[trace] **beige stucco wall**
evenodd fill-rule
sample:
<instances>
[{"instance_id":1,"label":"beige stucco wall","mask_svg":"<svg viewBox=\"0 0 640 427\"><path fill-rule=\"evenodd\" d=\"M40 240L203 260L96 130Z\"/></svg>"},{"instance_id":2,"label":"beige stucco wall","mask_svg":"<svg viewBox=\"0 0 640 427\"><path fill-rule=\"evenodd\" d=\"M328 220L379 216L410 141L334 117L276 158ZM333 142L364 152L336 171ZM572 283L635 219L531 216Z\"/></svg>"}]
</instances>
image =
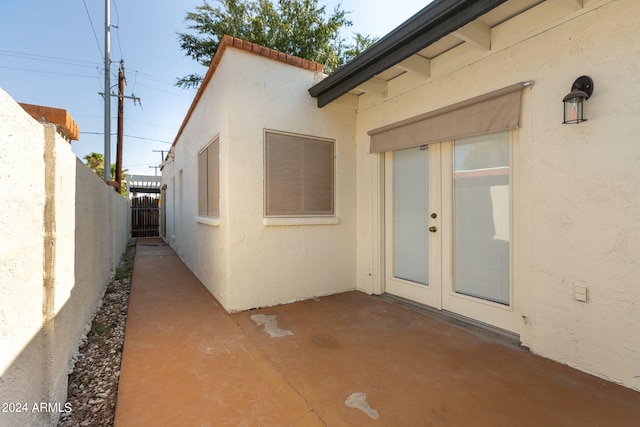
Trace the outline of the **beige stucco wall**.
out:
<instances>
[{"instance_id":1,"label":"beige stucco wall","mask_svg":"<svg viewBox=\"0 0 640 427\"><path fill-rule=\"evenodd\" d=\"M422 80L408 73L390 82L388 97L361 95L357 121L358 239L357 285L362 291L378 293L381 281L376 252L380 251L379 228L379 156L367 154L369 141L367 131L521 81L535 80L535 87L524 90L521 128L514 133L514 271L516 310L528 320L521 325L520 340L534 352L634 389L640 389L640 267L636 261L640 251L640 198L637 189L640 182L640 147L638 143L640 104L634 101L640 94L640 86L635 83L640 65L639 25L640 3L634 0L585 2L585 8L575 12L565 2L547 2L492 30L492 50L486 53L465 44L432 61L432 78ZM588 74L594 79L595 92L584 108L590 121L577 125L562 125L562 99L577 76ZM574 300L574 285L588 286L589 301L585 303ZM557 8L567 8L559 17Z\"/></svg>"},{"instance_id":2,"label":"beige stucco wall","mask_svg":"<svg viewBox=\"0 0 640 427\"><path fill-rule=\"evenodd\" d=\"M174 150L174 159L163 168L163 181L170 187L175 177L175 201L179 202L179 170L183 171L183 213L182 230L177 226L168 233L168 240L200 279L229 312L284 303L354 289L356 243L355 238L355 160L353 125L356 112L339 107L331 107L319 110L307 91L316 77L314 72L255 55L238 49L228 48ZM287 221L285 225L267 225L264 220L263 205L264 168L263 145L265 129L296 133L336 140L336 224L300 224L297 220ZM220 219L213 225L197 219L197 155L217 134L220 139ZM180 207L175 205L175 219L180 216Z\"/></svg>"},{"instance_id":3,"label":"beige stucco wall","mask_svg":"<svg viewBox=\"0 0 640 427\"><path fill-rule=\"evenodd\" d=\"M49 403L63 405L66 400L68 371L74 354L128 239L128 202L108 187L71 152L69 143L60 136L52 124L42 125L31 118L8 94L0 89L0 179L5 189L5 202L0 207L0 230L5 240L0 250L0 402L27 403L28 411L24 413L0 412L0 425L49 425L57 420L59 412L32 412L32 404Z\"/></svg>"}]
</instances>

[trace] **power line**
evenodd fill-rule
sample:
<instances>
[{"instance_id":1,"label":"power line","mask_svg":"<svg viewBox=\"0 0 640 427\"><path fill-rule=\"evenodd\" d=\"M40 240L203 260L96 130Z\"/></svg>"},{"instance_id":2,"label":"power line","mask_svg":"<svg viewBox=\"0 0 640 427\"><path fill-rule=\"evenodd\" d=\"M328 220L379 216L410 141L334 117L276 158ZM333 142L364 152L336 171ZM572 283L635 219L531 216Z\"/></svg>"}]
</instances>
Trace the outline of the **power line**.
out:
<instances>
[{"instance_id":1,"label":"power line","mask_svg":"<svg viewBox=\"0 0 640 427\"><path fill-rule=\"evenodd\" d=\"M130 138L144 140L161 143L166 144L173 144L170 142L155 139L136 136L130 135L125 134L124 136L128 138ZM87 132L83 131L79 133L81 134L100 135L104 135L104 133L102 132Z\"/></svg>"},{"instance_id":2,"label":"power line","mask_svg":"<svg viewBox=\"0 0 640 427\"><path fill-rule=\"evenodd\" d=\"M165 141L149 138L140 137L129 135L125 135L125 137L137 139L144 140L161 143L166 144L171 144L173 143Z\"/></svg>"},{"instance_id":3,"label":"power line","mask_svg":"<svg viewBox=\"0 0 640 427\"><path fill-rule=\"evenodd\" d=\"M170 80L169 80L156 76L137 70L133 69L136 73L137 74L139 74L145 78L156 82L166 84L171 86L175 86L175 82Z\"/></svg>"},{"instance_id":4,"label":"power line","mask_svg":"<svg viewBox=\"0 0 640 427\"><path fill-rule=\"evenodd\" d=\"M69 58L65 58L54 56L42 55L23 52L12 51L4 50L0 50L0 55L14 57L31 60L44 61L48 62L59 63L76 66L83 67L89 67L94 68L98 63L94 61L88 61ZM84 64L91 64L89 65L82 65Z\"/></svg>"},{"instance_id":5,"label":"power line","mask_svg":"<svg viewBox=\"0 0 640 427\"><path fill-rule=\"evenodd\" d=\"M100 71L101 64L96 62L80 60L76 59L34 54L22 52L0 50L0 55L29 60L58 64L68 65L74 67L88 68L97 69L99 73ZM37 71L39 70L16 68L15 67L11 69L31 71ZM6 66L2 68L12 68ZM38 71L46 73L47 71ZM115 69L115 66L110 67ZM92 64L90 65L83 65L85 64Z\"/></svg>"},{"instance_id":6,"label":"power line","mask_svg":"<svg viewBox=\"0 0 640 427\"><path fill-rule=\"evenodd\" d=\"M86 0L82 0L89 20L98 49L101 58L103 58L103 54L100 45L90 14L86 3Z\"/></svg>"},{"instance_id":7,"label":"power line","mask_svg":"<svg viewBox=\"0 0 640 427\"><path fill-rule=\"evenodd\" d=\"M183 95L179 93L175 92L171 92L166 90L161 89L151 86L140 83L138 85L152 89L161 92L173 95L173 96L180 97L186 99L192 99L192 97L190 96Z\"/></svg>"},{"instance_id":8,"label":"power line","mask_svg":"<svg viewBox=\"0 0 640 427\"><path fill-rule=\"evenodd\" d=\"M83 75L77 74L65 73L39 70L16 67L14 67L0 66L0 68L13 70L22 71L41 73L55 75L60 75L73 77L88 78L94 79L96 77L94 76Z\"/></svg>"},{"instance_id":9,"label":"power line","mask_svg":"<svg viewBox=\"0 0 640 427\"><path fill-rule=\"evenodd\" d=\"M116 36L121 60L124 56L122 50L122 48L119 33L119 18L120 20L117 4L115 0L111 0L112 4L113 3L116 14L116 24L111 26L116 29L117 29Z\"/></svg>"},{"instance_id":10,"label":"power line","mask_svg":"<svg viewBox=\"0 0 640 427\"><path fill-rule=\"evenodd\" d=\"M103 65L94 61L90 61L54 56L35 54L23 52L4 50L0 49L0 55L5 56L52 63L57 63L65 65L75 66L85 68L99 68ZM136 69L132 69L136 74L136 80L138 75L142 78L149 81L173 87L175 87L175 82L164 78L140 71ZM147 85L140 83L141 86L150 88L190 99L192 97L180 95L176 92L168 92L153 86ZM117 66L114 62L111 67L111 72L117 72Z\"/></svg>"},{"instance_id":11,"label":"power line","mask_svg":"<svg viewBox=\"0 0 640 427\"><path fill-rule=\"evenodd\" d=\"M149 138L147 138L129 135L124 135L125 137L137 139L144 140L161 143L166 144L171 144L173 143L165 141Z\"/></svg>"},{"instance_id":12,"label":"power line","mask_svg":"<svg viewBox=\"0 0 640 427\"><path fill-rule=\"evenodd\" d=\"M5 56L37 61L67 65L76 67L97 69L100 73L100 64L96 62L54 56L34 54L23 52L0 50L0 56ZM137 80L138 74L143 79L156 83L174 87L174 83L166 79L134 69L136 74L134 88L137 84ZM169 91L150 85L141 83L138 85L169 94L191 100L190 96L181 95L183 93ZM24 68L0 66L0 68L14 69L15 70L48 73L54 73L54 72ZM111 71L113 74L116 70L117 64L112 64ZM74 74L68 74L72 76L77 76Z\"/></svg>"},{"instance_id":13,"label":"power line","mask_svg":"<svg viewBox=\"0 0 640 427\"><path fill-rule=\"evenodd\" d=\"M142 166L149 166L153 164L153 161L152 163L148 163L132 165L126 165L123 167L130 168Z\"/></svg>"}]
</instances>

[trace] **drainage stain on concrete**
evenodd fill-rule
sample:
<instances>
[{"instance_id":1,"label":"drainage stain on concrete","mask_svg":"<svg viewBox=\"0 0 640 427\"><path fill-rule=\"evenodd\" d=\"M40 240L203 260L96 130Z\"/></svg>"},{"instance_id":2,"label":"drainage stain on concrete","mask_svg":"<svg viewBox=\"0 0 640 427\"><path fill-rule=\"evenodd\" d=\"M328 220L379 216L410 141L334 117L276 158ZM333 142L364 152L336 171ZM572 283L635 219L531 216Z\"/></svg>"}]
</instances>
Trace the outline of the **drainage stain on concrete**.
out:
<instances>
[{"instance_id":1,"label":"drainage stain on concrete","mask_svg":"<svg viewBox=\"0 0 640 427\"><path fill-rule=\"evenodd\" d=\"M255 314L250 316L251 320L252 320L258 325L264 325L264 332L268 334L273 338L279 338L290 335L294 335L292 331L288 330L282 329L278 326L276 318L278 316L274 315Z\"/></svg>"},{"instance_id":2,"label":"drainage stain on concrete","mask_svg":"<svg viewBox=\"0 0 640 427\"><path fill-rule=\"evenodd\" d=\"M321 347L328 348L340 348L340 342L334 337L330 335L322 334L314 335L311 339L314 344Z\"/></svg>"},{"instance_id":3,"label":"drainage stain on concrete","mask_svg":"<svg viewBox=\"0 0 640 427\"><path fill-rule=\"evenodd\" d=\"M346 399L345 404L349 407L358 409L366 413L370 418L374 419L378 419L379 415L377 410L371 408L366 401L366 393L358 392L352 394Z\"/></svg>"}]
</instances>

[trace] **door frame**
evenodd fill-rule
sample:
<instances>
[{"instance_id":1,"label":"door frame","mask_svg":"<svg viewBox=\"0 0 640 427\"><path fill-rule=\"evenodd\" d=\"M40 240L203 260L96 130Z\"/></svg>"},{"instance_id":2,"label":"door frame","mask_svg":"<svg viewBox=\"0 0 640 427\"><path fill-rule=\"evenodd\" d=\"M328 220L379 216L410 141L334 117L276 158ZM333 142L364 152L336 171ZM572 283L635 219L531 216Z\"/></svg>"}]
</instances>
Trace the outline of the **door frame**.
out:
<instances>
[{"instance_id":1,"label":"door frame","mask_svg":"<svg viewBox=\"0 0 640 427\"><path fill-rule=\"evenodd\" d=\"M443 170L448 167L452 167L453 157L453 140L429 145L438 146L438 155L442 163L438 178L430 172L430 178L439 180L434 188L440 201L437 225L437 237L442 253L449 253L448 260L437 265L431 264L430 269L434 267L440 271L433 273L441 280L439 290L433 289L433 299L439 294L439 303L425 302L423 298L417 297L411 291L403 295L395 293L393 294L433 308L467 318L474 322L482 323L514 333L519 334L521 326L520 317L526 323L526 316L520 316L520 289L516 285L519 255L517 243L519 226L521 219L516 208L520 196L518 196L517 159L521 156L516 142L517 138L516 131L508 131L509 136L510 198L510 296L510 305L508 306L460 294L455 294L453 278L453 208L443 200L443 191L453 194L451 189L443 190ZM392 216L392 203L387 203L389 197L393 197L393 181L386 178L388 172L393 170L391 151L377 155L379 164L377 169L380 175L378 178L381 209L379 220L381 238L379 242L380 275L379 286L380 294L387 291L388 269L392 266L388 249L388 222ZM499 321L490 321L484 316L479 318L466 316L468 304L482 304L497 310ZM449 304L443 301L454 293L459 303L453 305L456 310L447 310ZM450 144L448 155L442 155L442 144ZM441 230L451 230L451 235L444 239ZM451 166L444 163L451 162ZM432 257L432 250L428 256ZM412 284L417 287L422 285Z\"/></svg>"}]
</instances>

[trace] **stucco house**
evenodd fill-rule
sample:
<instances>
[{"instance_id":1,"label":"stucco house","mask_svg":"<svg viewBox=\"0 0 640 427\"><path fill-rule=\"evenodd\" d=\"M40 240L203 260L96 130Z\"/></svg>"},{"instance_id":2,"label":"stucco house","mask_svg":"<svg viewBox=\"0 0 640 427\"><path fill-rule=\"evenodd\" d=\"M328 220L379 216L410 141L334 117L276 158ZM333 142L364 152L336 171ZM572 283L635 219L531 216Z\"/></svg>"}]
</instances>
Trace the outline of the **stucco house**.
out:
<instances>
[{"instance_id":1,"label":"stucco house","mask_svg":"<svg viewBox=\"0 0 640 427\"><path fill-rule=\"evenodd\" d=\"M163 165L165 238L228 312L273 305L352 290L393 295L514 335L532 352L640 391L640 142L640 85L635 81L640 70L640 1L629 0L436 0L338 71L326 77L318 64L225 36ZM573 89L581 89L582 105L567 99L567 120L563 100ZM581 113L587 121L576 123Z\"/></svg>"}]
</instances>

